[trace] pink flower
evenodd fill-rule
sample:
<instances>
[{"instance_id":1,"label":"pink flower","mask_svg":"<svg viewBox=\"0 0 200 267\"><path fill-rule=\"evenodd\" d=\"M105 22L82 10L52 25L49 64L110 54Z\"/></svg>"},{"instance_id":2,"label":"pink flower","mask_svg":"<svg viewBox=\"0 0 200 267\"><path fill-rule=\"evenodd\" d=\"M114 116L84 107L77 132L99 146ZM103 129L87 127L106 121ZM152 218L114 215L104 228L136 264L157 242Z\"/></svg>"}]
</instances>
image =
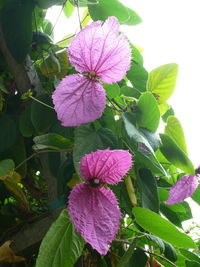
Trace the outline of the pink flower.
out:
<instances>
[{"instance_id":1,"label":"pink flower","mask_svg":"<svg viewBox=\"0 0 200 267\"><path fill-rule=\"evenodd\" d=\"M68 206L70 218L74 223L75 227L77 230L89 244L101 254L105 255L109 249L109 245L115 237L118 231L119 221L121 214L119 209L117 200L114 194L111 190L104 187L103 184L117 184L132 166L131 155L128 151L120 150L112 150L107 149L105 150L100 150L84 156L81 161L80 169L82 176L87 182L76 185L71 192L69 197Z\"/></svg>"},{"instance_id":2,"label":"pink flower","mask_svg":"<svg viewBox=\"0 0 200 267\"><path fill-rule=\"evenodd\" d=\"M69 75L63 78L52 95L53 101L57 115L63 126L77 126L100 118L105 107L105 100L106 98L105 91L100 82L100 80L105 83L111 83L119 81L126 75L126 71L130 68L131 52L128 42L124 35L118 33L119 27L119 21L114 17L109 17L105 22L99 21L94 22L80 31L72 41L68 49L69 59L71 63L80 74Z\"/></svg>"},{"instance_id":3,"label":"pink flower","mask_svg":"<svg viewBox=\"0 0 200 267\"><path fill-rule=\"evenodd\" d=\"M164 201L165 204L172 205L183 201L187 198L191 196L195 191L198 186L198 175L193 176L191 175L185 175L176 182L172 187L169 192L169 197L167 201Z\"/></svg>"}]
</instances>

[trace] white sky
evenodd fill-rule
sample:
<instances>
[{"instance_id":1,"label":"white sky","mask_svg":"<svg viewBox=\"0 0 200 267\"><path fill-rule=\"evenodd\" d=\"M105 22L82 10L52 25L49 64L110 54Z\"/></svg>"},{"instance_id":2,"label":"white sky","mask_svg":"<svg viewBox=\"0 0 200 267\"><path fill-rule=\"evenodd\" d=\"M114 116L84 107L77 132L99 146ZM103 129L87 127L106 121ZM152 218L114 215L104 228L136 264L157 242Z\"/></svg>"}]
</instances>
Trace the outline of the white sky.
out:
<instances>
[{"instance_id":1,"label":"white sky","mask_svg":"<svg viewBox=\"0 0 200 267\"><path fill-rule=\"evenodd\" d=\"M125 32L132 43L145 49L143 53L145 67L149 71L161 65L173 62L179 64L179 74L176 88L174 93L168 102L173 106L176 115L181 122L184 130L190 158L193 162L195 167L200 166L199 143L199 135L200 97L200 7L200 0L121 0L122 3L136 11L144 21L140 24L135 26L121 26L121 30ZM59 41L65 36L79 30L78 19L75 11L69 22L62 13L59 19L54 30L55 42ZM47 17L54 24L60 11L61 7L55 7L48 11ZM199 207L194 208L199 211Z\"/></svg>"}]
</instances>

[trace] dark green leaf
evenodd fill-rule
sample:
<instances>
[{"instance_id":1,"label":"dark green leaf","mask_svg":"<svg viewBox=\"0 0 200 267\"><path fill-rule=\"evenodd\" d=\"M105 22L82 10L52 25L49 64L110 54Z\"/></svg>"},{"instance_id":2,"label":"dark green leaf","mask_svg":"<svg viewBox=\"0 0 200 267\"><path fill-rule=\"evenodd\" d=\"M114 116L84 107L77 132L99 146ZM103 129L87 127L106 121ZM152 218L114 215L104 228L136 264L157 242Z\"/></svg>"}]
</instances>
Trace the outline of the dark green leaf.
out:
<instances>
[{"instance_id":1,"label":"dark green leaf","mask_svg":"<svg viewBox=\"0 0 200 267\"><path fill-rule=\"evenodd\" d=\"M130 69L127 73L127 78L129 79L133 86L135 88L141 92L145 92L146 90L147 81L148 77L148 73L144 68L144 67L137 63L135 63L133 62Z\"/></svg>"},{"instance_id":2,"label":"dark green leaf","mask_svg":"<svg viewBox=\"0 0 200 267\"><path fill-rule=\"evenodd\" d=\"M32 36L32 13L34 6L34 1L30 0L9 0L11 1L6 1L2 10L1 16L2 20L2 26L5 39L7 45L12 55L19 63L23 62L30 48Z\"/></svg>"},{"instance_id":3,"label":"dark green leaf","mask_svg":"<svg viewBox=\"0 0 200 267\"><path fill-rule=\"evenodd\" d=\"M139 126L142 127L143 127L151 131L151 132L155 132L157 129L159 124L160 118L160 112L158 107L157 102L154 96L149 92L146 92L141 95L137 104L137 109L136 118Z\"/></svg>"},{"instance_id":4,"label":"dark green leaf","mask_svg":"<svg viewBox=\"0 0 200 267\"><path fill-rule=\"evenodd\" d=\"M143 251L140 249L135 249L131 257L131 258L126 266L127 267L145 267L147 262L148 258L144 251Z\"/></svg>"},{"instance_id":5,"label":"dark green leaf","mask_svg":"<svg viewBox=\"0 0 200 267\"><path fill-rule=\"evenodd\" d=\"M94 21L99 20L105 20L110 16L116 16L121 24L131 25L135 25L141 22L141 19L136 12L125 6L117 0L99 0L98 2L95 0L88 1L94 4L88 4L88 9L91 17Z\"/></svg>"},{"instance_id":6,"label":"dark green leaf","mask_svg":"<svg viewBox=\"0 0 200 267\"><path fill-rule=\"evenodd\" d=\"M110 130L106 128L101 128L97 130L90 124L86 124L76 128L75 135L75 145L73 153L74 163L77 172L79 173L79 167L81 158L86 154L93 152L99 149L108 149L106 148L115 149L117 148L117 140L116 138Z\"/></svg>"},{"instance_id":7,"label":"dark green leaf","mask_svg":"<svg viewBox=\"0 0 200 267\"><path fill-rule=\"evenodd\" d=\"M181 220L180 219L176 213L177 212L175 212L169 208L168 207L167 205L160 205L160 210L163 215L171 222L180 228L182 228Z\"/></svg>"},{"instance_id":8,"label":"dark green leaf","mask_svg":"<svg viewBox=\"0 0 200 267\"><path fill-rule=\"evenodd\" d=\"M42 135L34 137L33 141L35 142L34 148L35 150L40 149L41 149L41 146L37 146L42 144L43 148L48 148L52 149L63 150L69 148L71 145L71 141L62 136L61 136L57 134L50 133L48 134Z\"/></svg>"},{"instance_id":9,"label":"dark green leaf","mask_svg":"<svg viewBox=\"0 0 200 267\"><path fill-rule=\"evenodd\" d=\"M142 205L143 207L151 210L157 213L159 212L159 200L156 181L154 177L150 171L146 169L140 169L138 173L139 173L138 177L141 190L142 198Z\"/></svg>"},{"instance_id":10,"label":"dark green leaf","mask_svg":"<svg viewBox=\"0 0 200 267\"><path fill-rule=\"evenodd\" d=\"M142 208L138 207L134 207L136 208L133 208L133 213L135 217L137 223L146 230L166 241L170 243L175 246L183 248L196 248L196 246L194 242L190 237L183 233L179 232L175 226L157 214L147 209Z\"/></svg>"},{"instance_id":11,"label":"dark green leaf","mask_svg":"<svg viewBox=\"0 0 200 267\"><path fill-rule=\"evenodd\" d=\"M173 139L168 136L165 134L160 134L160 139L161 137L162 144L160 148L161 151L168 161L169 161L175 166L180 169L189 174L194 175L195 172L194 167L192 163L185 153L183 152L173 140Z\"/></svg>"},{"instance_id":12,"label":"dark green leaf","mask_svg":"<svg viewBox=\"0 0 200 267\"><path fill-rule=\"evenodd\" d=\"M116 267L123 267L127 266L127 265L129 262L134 252L136 246L137 240L136 238L129 247L125 254L123 256L118 263Z\"/></svg>"},{"instance_id":13,"label":"dark green leaf","mask_svg":"<svg viewBox=\"0 0 200 267\"><path fill-rule=\"evenodd\" d=\"M46 9L54 5L62 5L67 1L65 0L37 0L37 3L40 8Z\"/></svg>"},{"instance_id":14,"label":"dark green leaf","mask_svg":"<svg viewBox=\"0 0 200 267\"><path fill-rule=\"evenodd\" d=\"M64 266L73 267L75 263L80 256L82 252L84 246L84 242L82 238L76 234L76 232L72 223L69 219L66 209L65 211L64 209L58 218L51 226L49 230L45 236L41 244L36 264L36 267L53 267Z\"/></svg>"},{"instance_id":15,"label":"dark green leaf","mask_svg":"<svg viewBox=\"0 0 200 267\"><path fill-rule=\"evenodd\" d=\"M117 130L117 122L114 117L115 115L115 111L110 108L106 107L101 118L99 120L101 124L104 128L107 128L111 130L112 132L117 134L118 133Z\"/></svg>"},{"instance_id":16,"label":"dark green leaf","mask_svg":"<svg viewBox=\"0 0 200 267\"><path fill-rule=\"evenodd\" d=\"M170 244L169 243L164 241L165 249L164 254L166 258L174 262L177 261L177 256L175 248Z\"/></svg>"},{"instance_id":17,"label":"dark green leaf","mask_svg":"<svg viewBox=\"0 0 200 267\"><path fill-rule=\"evenodd\" d=\"M31 137L34 133L34 127L31 121L31 106L27 106L24 111L23 110L19 118L19 127L21 134L25 137Z\"/></svg>"},{"instance_id":18,"label":"dark green leaf","mask_svg":"<svg viewBox=\"0 0 200 267\"><path fill-rule=\"evenodd\" d=\"M155 236L150 234L146 234L147 239L149 239L151 241L155 242L158 246L160 248L160 252L163 253L165 249L165 245L163 240Z\"/></svg>"},{"instance_id":19,"label":"dark green leaf","mask_svg":"<svg viewBox=\"0 0 200 267\"><path fill-rule=\"evenodd\" d=\"M55 123L56 119L56 114L54 110L39 103L37 101L33 101L31 107L31 119L32 123L34 126L36 131L40 133L45 132L50 128L53 123ZM42 94L37 97L38 100L45 103L46 104L52 106L52 102L50 97L46 94Z\"/></svg>"},{"instance_id":20,"label":"dark green leaf","mask_svg":"<svg viewBox=\"0 0 200 267\"><path fill-rule=\"evenodd\" d=\"M167 120L167 124L165 128L165 134L166 134L172 138L176 143L185 153L186 154L188 154L187 149L185 138L182 126L181 125L179 120L174 116L169 116Z\"/></svg>"},{"instance_id":21,"label":"dark green leaf","mask_svg":"<svg viewBox=\"0 0 200 267\"><path fill-rule=\"evenodd\" d=\"M12 146L16 141L18 137L18 133L15 122L16 121L12 120L11 116L7 115L3 115L0 119L0 129L1 127L0 135L0 152L2 152L6 150Z\"/></svg>"},{"instance_id":22,"label":"dark green leaf","mask_svg":"<svg viewBox=\"0 0 200 267\"><path fill-rule=\"evenodd\" d=\"M177 76L178 72L178 65L174 63L169 64L163 65L155 69L149 73L148 83L147 87L149 91L150 91L158 97L158 103L164 103L172 94L174 90L176 83Z\"/></svg>"}]
</instances>

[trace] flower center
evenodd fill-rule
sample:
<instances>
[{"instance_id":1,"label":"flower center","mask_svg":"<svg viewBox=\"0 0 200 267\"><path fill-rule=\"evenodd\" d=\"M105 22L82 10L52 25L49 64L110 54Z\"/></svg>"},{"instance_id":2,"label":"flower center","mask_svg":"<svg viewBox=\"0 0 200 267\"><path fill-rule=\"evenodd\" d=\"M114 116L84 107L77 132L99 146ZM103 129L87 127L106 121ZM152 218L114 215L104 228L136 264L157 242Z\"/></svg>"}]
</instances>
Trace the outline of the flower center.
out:
<instances>
[{"instance_id":1,"label":"flower center","mask_svg":"<svg viewBox=\"0 0 200 267\"><path fill-rule=\"evenodd\" d=\"M89 73L87 74L89 78L89 79L94 80L98 79L97 78L96 73L95 71L89 71L91 72L87 72Z\"/></svg>"},{"instance_id":2,"label":"flower center","mask_svg":"<svg viewBox=\"0 0 200 267\"><path fill-rule=\"evenodd\" d=\"M89 183L91 187L96 187L100 186L100 180L97 178L93 178L89 180Z\"/></svg>"}]
</instances>

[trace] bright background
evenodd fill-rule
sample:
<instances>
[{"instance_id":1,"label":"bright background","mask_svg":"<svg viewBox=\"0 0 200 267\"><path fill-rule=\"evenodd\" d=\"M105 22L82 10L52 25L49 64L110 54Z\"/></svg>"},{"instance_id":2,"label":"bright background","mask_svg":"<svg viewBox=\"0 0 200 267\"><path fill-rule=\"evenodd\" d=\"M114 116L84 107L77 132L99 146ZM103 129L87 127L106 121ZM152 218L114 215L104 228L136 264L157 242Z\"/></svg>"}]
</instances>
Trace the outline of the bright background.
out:
<instances>
[{"instance_id":1,"label":"bright background","mask_svg":"<svg viewBox=\"0 0 200 267\"><path fill-rule=\"evenodd\" d=\"M196 167L200 165L199 138L200 94L200 12L200 0L120 0L122 3L131 8L139 14L143 21L141 24L134 26L121 26L120 30L126 33L128 37L134 45L139 46L143 48L144 66L149 71L161 65L169 63L177 63L179 66L179 74L176 88L174 93L168 102L175 110L175 114L179 119L183 127L187 143L190 158ZM64 14L60 14L61 7L54 7L49 9L46 18L50 20L53 25L56 23L54 30L54 39L56 43L68 34L72 34L79 31L77 12L75 11L70 21L66 18ZM196 203L192 203L193 213L196 222L200 221L200 216L199 207ZM84 8L79 9L82 16Z\"/></svg>"}]
</instances>

